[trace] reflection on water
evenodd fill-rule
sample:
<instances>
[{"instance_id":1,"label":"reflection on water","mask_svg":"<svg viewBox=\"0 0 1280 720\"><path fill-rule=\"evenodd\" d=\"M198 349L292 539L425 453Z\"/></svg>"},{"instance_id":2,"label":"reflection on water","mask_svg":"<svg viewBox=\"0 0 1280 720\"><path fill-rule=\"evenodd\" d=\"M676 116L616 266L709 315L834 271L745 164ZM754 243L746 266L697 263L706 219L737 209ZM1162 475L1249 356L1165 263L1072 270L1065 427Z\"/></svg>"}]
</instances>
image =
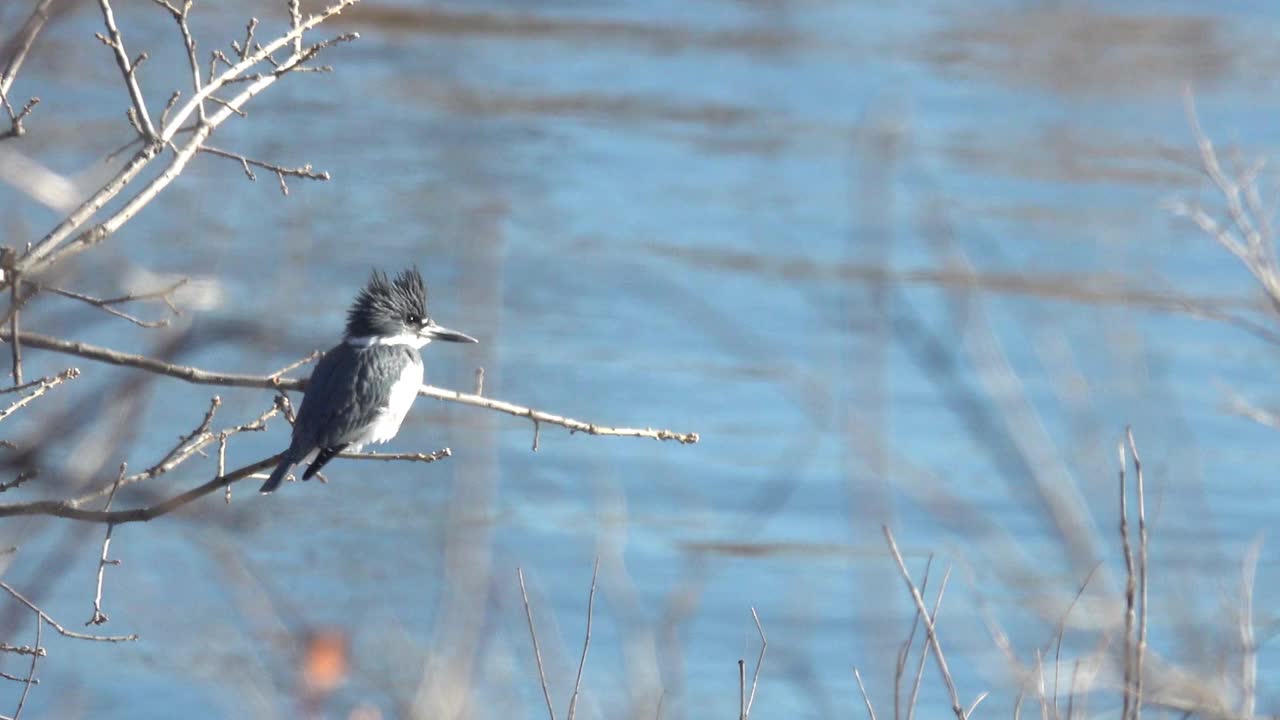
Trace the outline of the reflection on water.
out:
<instances>
[{"instance_id":1,"label":"reflection on water","mask_svg":"<svg viewBox=\"0 0 1280 720\"><path fill-rule=\"evenodd\" d=\"M1276 65L1254 28L1275 18L1077 8L703 0L691 3L363 3L340 20L363 39L327 55L335 73L289 79L258 99L214 144L259 158L331 172L328 184L295 183L287 200L271 182L247 183L235 162L201 157L158 203L79 263L77 282L105 290L137 270L219 277L222 304L178 324L209 335L225 320L260 325L254 343L200 345L189 363L259 373L333 342L346 305L370 267L423 266L436 316L483 339L476 352L426 352L431 382L465 390L483 364L488 395L603 423L699 431L694 447L562 434L524 422L443 404L419 402L391 450L454 449L450 461L424 466L333 464L329 485L291 485L269 503L245 493L184 517L116 531L107 595L112 627L144 634L129 648L57 644L31 700L41 716L206 717L292 713L295 695L339 718L361 708L393 716L532 716L543 706L514 568L522 567L556 709L563 714L575 679L593 558L602 563L580 717L697 717L737 702L737 659L756 655L755 607L770 641L752 717L830 717L863 711L849 668L857 664L882 717L892 708L894 659L912 612L879 530L889 522L918 581L932 552L931 588L953 567L938 630L965 701L990 688L983 713L1008 713L1020 678L986 628L997 621L1024 666L1071 606L1065 654L1082 658L1116 621L1122 576L1116 529L1116 442L1131 423L1145 455L1152 543L1151 663L1173 675L1231 656L1214 590L1238 585L1245 549L1274 513L1272 432L1221 411L1224 387L1266 404L1273 374L1270 341L1209 317L1268 322L1256 291L1229 255L1166 216L1170 195L1204 199L1180 93L1193 84L1208 128L1236 168L1272 154L1264 118L1246 101ZM118 80L96 40L97 9L84 3L54 24L14 91L43 97L20 148L65 173L101 173L100 158L128 138ZM4 541L28 545L6 574L66 621L86 613L98 533L54 524L4 526ZM169 382L145 408L134 453L102 463L144 462L198 419L209 391ZM140 3L119 10L132 44L154 54L141 75L154 104L184 82L169 19ZM246 15L262 12L263 33L285 26L284 12L247 3L196 5L202 48L242 34ZM42 235L51 215L6 190L0 216L17 237ZM82 324L76 337L135 351L153 346L155 333ZM1269 618L1277 565L1263 545L1254 606ZM237 462L276 451L285 434L281 427L231 447ZM271 401L259 392L226 391L222 413L251 417ZM941 683L927 675L920 701L933 715L949 706ZM79 398L115 376L89 366ZM32 355L30 373L59 370L62 358ZM33 326L65 317L33 309Z\"/></svg>"},{"instance_id":2,"label":"reflection on water","mask_svg":"<svg viewBox=\"0 0 1280 720\"><path fill-rule=\"evenodd\" d=\"M1177 94L1186 83L1210 87L1230 79L1240 58L1240 28L1232 26L1228 18L1190 15L1124 14L1097 8L1044 4L1012 9L1006 12L959 12L933 35L923 54L941 75L966 76L982 81L993 81L1014 90L1029 89L1063 96L1098 94L1131 98L1138 94L1149 98Z\"/></svg>"}]
</instances>

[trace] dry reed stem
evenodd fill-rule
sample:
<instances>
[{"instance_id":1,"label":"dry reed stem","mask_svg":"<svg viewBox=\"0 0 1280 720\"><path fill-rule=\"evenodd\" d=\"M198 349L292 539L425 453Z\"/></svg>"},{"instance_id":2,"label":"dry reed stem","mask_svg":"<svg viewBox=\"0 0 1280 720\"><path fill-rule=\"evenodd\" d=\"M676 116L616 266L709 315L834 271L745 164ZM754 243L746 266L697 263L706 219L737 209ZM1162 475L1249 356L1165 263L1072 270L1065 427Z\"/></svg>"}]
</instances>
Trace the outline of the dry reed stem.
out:
<instances>
[{"instance_id":1,"label":"dry reed stem","mask_svg":"<svg viewBox=\"0 0 1280 720\"><path fill-rule=\"evenodd\" d=\"M1121 720L1129 720L1132 716L1133 655L1132 655L1135 615L1136 576L1133 555L1129 539L1128 520L1128 507L1125 476L1128 465L1124 442L1122 439L1118 445L1120 465L1119 480L1120 521L1119 529L1122 541L1122 549L1126 571L1123 658L1123 682L1122 689L1123 701Z\"/></svg>"},{"instance_id":2,"label":"dry reed stem","mask_svg":"<svg viewBox=\"0 0 1280 720\"><path fill-rule=\"evenodd\" d=\"M1090 571L1079 586L1077 591L1058 621L1055 634L1051 640L1054 646L1053 708L1054 714L1058 716L1059 706L1059 674L1062 644L1068 617L1080 599L1095 573L1101 566L1103 562L1099 561ZM1072 689L1074 690L1075 674L1073 670L1072 681ZM1076 666L1078 670L1078 659Z\"/></svg>"},{"instance_id":3,"label":"dry reed stem","mask_svg":"<svg viewBox=\"0 0 1280 720\"><path fill-rule=\"evenodd\" d=\"M868 713L869 720L877 720L873 705L864 685L857 667L855 665L854 670L854 675Z\"/></svg>"},{"instance_id":4,"label":"dry reed stem","mask_svg":"<svg viewBox=\"0 0 1280 720\"><path fill-rule=\"evenodd\" d=\"M530 632L540 684L542 689L550 720L556 720L549 688L547 683L533 618L525 586L522 569L518 567L517 572L520 591L526 614L528 626Z\"/></svg>"},{"instance_id":5,"label":"dry reed stem","mask_svg":"<svg viewBox=\"0 0 1280 720\"><path fill-rule=\"evenodd\" d=\"M1129 448L1133 458L1136 486L1139 538L1139 561L1138 565L1139 579L1139 623L1137 645L1135 652L1134 720L1141 718L1143 693L1143 666L1147 643L1148 617L1148 534L1145 511L1145 485L1142 464L1131 427L1126 427L1126 434Z\"/></svg>"},{"instance_id":6,"label":"dry reed stem","mask_svg":"<svg viewBox=\"0 0 1280 720\"><path fill-rule=\"evenodd\" d=\"M926 637L919 656L911 693L907 707L907 719L913 720L923 679L924 670L929 653L928 641ZM935 623L947 586L952 567L948 566L944 572L935 599L934 605L929 619ZM923 596L924 587L922 583L921 590Z\"/></svg>"},{"instance_id":7,"label":"dry reed stem","mask_svg":"<svg viewBox=\"0 0 1280 720\"><path fill-rule=\"evenodd\" d=\"M965 710L961 704L957 692L938 639L935 625L916 586L912 580L898 549L892 533L886 524L881 527L891 553L906 584L927 632L927 638L933 650L934 657L949 694L953 711L959 720L966 720Z\"/></svg>"},{"instance_id":8,"label":"dry reed stem","mask_svg":"<svg viewBox=\"0 0 1280 720\"><path fill-rule=\"evenodd\" d=\"M594 603L599 565L599 557L597 556L594 562L591 584L589 592L583 648L577 670L574 687L567 714L566 720L574 720L576 713L577 702L579 695L584 668L590 644Z\"/></svg>"},{"instance_id":9,"label":"dry reed stem","mask_svg":"<svg viewBox=\"0 0 1280 720\"><path fill-rule=\"evenodd\" d=\"M901 717L900 708L901 683L909 656L914 643L914 637L919 624L919 615L913 612L911 626L906 639L900 647L895 665L894 688L894 718L897 720ZM932 563L934 556L931 552L926 560L920 587L922 593L927 592ZM910 703L907 711L909 720L912 712ZM920 671L918 667L917 677Z\"/></svg>"},{"instance_id":10,"label":"dry reed stem","mask_svg":"<svg viewBox=\"0 0 1280 720\"><path fill-rule=\"evenodd\" d=\"M760 674L768 643L760 620L755 608L751 607L751 613L761 640L761 646L753 676L749 695L746 704L743 716L743 720L749 718L756 694Z\"/></svg>"},{"instance_id":11,"label":"dry reed stem","mask_svg":"<svg viewBox=\"0 0 1280 720\"><path fill-rule=\"evenodd\" d=\"M1263 535L1259 533L1249 548L1242 563L1241 586L1241 606L1239 627L1241 650L1241 715L1246 718L1253 718L1256 708L1257 666L1257 643L1255 637L1253 615L1253 597L1258 563L1262 547Z\"/></svg>"}]
</instances>

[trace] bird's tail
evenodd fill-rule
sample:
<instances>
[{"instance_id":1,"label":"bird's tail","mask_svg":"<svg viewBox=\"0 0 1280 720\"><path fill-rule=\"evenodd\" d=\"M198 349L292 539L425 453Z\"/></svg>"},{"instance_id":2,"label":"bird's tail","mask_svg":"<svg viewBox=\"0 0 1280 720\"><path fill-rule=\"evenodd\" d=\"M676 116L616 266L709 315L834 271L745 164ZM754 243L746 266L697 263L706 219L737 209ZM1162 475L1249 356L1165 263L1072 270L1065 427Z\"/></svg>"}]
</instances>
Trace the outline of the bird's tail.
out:
<instances>
[{"instance_id":1,"label":"bird's tail","mask_svg":"<svg viewBox=\"0 0 1280 720\"><path fill-rule=\"evenodd\" d=\"M280 462L269 477L260 488L260 493L267 494L274 492L279 486L288 472L296 462L293 458L291 452L286 452L282 457Z\"/></svg>"}]
</instances>

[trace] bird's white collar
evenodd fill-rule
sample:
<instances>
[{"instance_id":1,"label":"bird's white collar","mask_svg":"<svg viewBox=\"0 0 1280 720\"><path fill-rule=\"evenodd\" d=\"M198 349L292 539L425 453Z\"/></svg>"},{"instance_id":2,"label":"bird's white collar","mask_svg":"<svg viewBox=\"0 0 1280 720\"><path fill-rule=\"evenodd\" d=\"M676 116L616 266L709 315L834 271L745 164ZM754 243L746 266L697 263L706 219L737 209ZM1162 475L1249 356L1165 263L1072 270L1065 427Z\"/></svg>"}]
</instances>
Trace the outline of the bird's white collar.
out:
<instances>
[{"instance_id":1,"label":"bird's white collar","mask_svg":"<svg viewBox=\"0 0 1280 720\"><path fill-rule=\"evenodd\" d=\"M344 341L347 345L357 348L365 348L376 345L403 346L419 349L432 341L431 339L415 333L402 333L394 336L368 336L346 337Z\"/></svg>"}]
</instances>

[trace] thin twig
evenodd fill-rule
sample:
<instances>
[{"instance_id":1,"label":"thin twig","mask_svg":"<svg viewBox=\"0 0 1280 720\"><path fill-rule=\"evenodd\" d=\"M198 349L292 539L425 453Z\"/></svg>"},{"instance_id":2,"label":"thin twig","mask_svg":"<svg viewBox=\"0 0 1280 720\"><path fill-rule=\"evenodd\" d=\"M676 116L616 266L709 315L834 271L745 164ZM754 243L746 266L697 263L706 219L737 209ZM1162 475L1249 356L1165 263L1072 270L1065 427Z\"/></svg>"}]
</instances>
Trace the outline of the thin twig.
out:
<instances>
[{"instance_id":1,"label":"thin twig","mask_svg":"<svg viewBox=\"0 0 1280 720\"><path fill-rule=\"evenodd\" d=\"M1199 150L1201 169L1222 195L1230 221L1230 227L1220 226L1194 203L1178 202L1171 205L1172 212L1176 215L1187 217L1223 247L1236 256L1262 287L1273 309L1280 309L1280 269L1277 265L1273 244L1275 239L1269 236L1271 225L1265 217L1255 219L1243 199L1247 199L1251 191L1244 189L1256 183L1256 172L1246 172L1239 180L1228 177L1222 169L1214 145L1201 126L1190 87L1184 90L1184 104L1188 122Z\"/></svg>"},{"instance_id":2,"label":"thin twig","mask_svg":"<svg viewBox=\"0 0 1280 720\"><path fill-rule=\"evenodd\" d=\"M152 0L157 4L167 9L179 27L187 54L192 76L193 89L198 94L202 88L202 82L196 48L196 44L188 23L188 16L193 4L192 0L184 0L182 8L176 7L166 0ZM205 106L201 104L197 106L198 120L202 124L207 121ZM164 122L162 117L162 127Z\"/></svg>"},{"instance_id":3,"label":"thin twig","mask_svg":"<svg viewBox=\"0 0 1280 720\"><path fill-rule=\"evenodd\" d=\"M330 180L329 172L315 172L312 165L308 164L297 168L289 168L250 158L241 154L215 148L208 146L202 146L199 151L230 159L237 160L241 165L249 180L256 181L256 177L249 166L254 166L271 171L277 175L283 195L288 196L288 188L285 180L285 176L322 181Z\"/></svg>"},{"instance_id":4,"label":"thin twig","mask_svg":"<svg viewBox=\"0 0 1280 720\"><path fill-rule=\"evenodd\" d=\"M13 339L10 343L11 351L11 362L13 386L22 386L22 362L19 320L20 310L27 298L21 296L20 287L14 266L17 258L17 251L7 246L0 249L0 268L6 277L14 277L10 289L9 329Z\"/></svg>"},{"instance_id":5,"label":"thin twig","mask_svg":"<svg viewBox=\"0 0 1280 720\"><path fill-rule=\"evenodd\" d=\"M900 554L892 533L887 525L882 525L882 530L901 575L906 583L913 600L925 626L928 640L933 650L934 657L949 694L953 711L959 720L966 720L965 710L961 704L937 636L935 623L930 616L918 589L912 581Z\"/></svg>"},{"instance_id":6,"label":"thin twig","mask_svg":"<svg viewBox=\"0 0 1280 720\"><path fill-rule=\"evenodd\" d=\"M123 487L153 479L172 471L196 455L203 455L204 449L223 435L229 436L245 432L256 432L264 430L268 421L279 412L278 405L274 405L252 420L217 432L206 431L202 432L196 431L179 439L178 443L158 462L138 473L128 476L119 485ZM77 509L107 494L110 488L102 488L63 502L70 508ZM219 400L211 403L210 413L218 405Z\"/></svg>"},{"instance_id":7,"label":"thin twig","mask_svg":"<svg viewBox=\"0 0 1280 720\"><path fill-rule=\"evenodd\" d=\"M145 328L159 328L169 326L170 318L164 318L154 321L146 321L116 309L112 306L130 302L148 300L161 300L175 317L181 314L169 296L189 282L189 278L183 278L173 284L161 290L139 293L134 293L112 298L98 298L81 293L36 283L26 283L37 291L48 292L85 303Z\"/></svg>"},{"instance_id":8,"label":"thin twig","mask_svg":"<svg viewBox=\"0 0 1280 720\"><path fill-rule=\"evenodd\" d=\"M21 655L28 655L37 654L44 657L47 653L45 647L21 646L14 646L4 642L0 642L0 652L6 652Z\"/></svg>"},{"instance_id":9,"label":"thin twig","mask_svg":"<svg viewBox=\"0 0 1280 720\"><path fill-rule=\"evenodd\" d=\"M575 681L573 693L570 700L566 720L574 720L576 713L576 708L580 690L582 677L590 644L594 602L599 564L599 557L597 556L594 563L592 578L588 601L586 627L584 638L584 643Z\"/></svg>"},{"instance_id":10,"label":"thin twig","mask_svg":"<svg viewBox=\"0 0 1280 720\"><path fill-rule=\"evenodd\" d=\"M317 350L306 356L268 375L267 378L272 379L281 377L297 368L316 360L323 356L324 352Z\"/></svg>"},{"instance_id":11,"label":"thin twig","mask_svg":"<svg viewBox=\"0 0 1280 720\"><path fill-rule=\"evenodd\" d=\"M99 625L108 622L109 618L101 609L105 571L106 565L118 565L120 560L109 560L109 551L114 524L108 523L106 529L99 560L97 572L95 597L93 603L93 612L91 618L84 624L89 625ZM126 464L122 463L116 480L104 506L104 510L109 510L112 502L121 482L124 478L127 468Z\"/></svg>"},{"instance_id":12,"label":"thin twig","mask_svg":"<svg viewBox=\"0 0 1280 720\"><path fill-rule=\"evenodd\" d=\"M965 713L965 717L971 717L976 708L989 696L989 691L984 691L978 695Z\"/></svg>"},{"instance_id":13,"label":"thin twig","mask_svg":"<svg viewBox=\"0 0 1280 720\"><path fill-rule=\"evenodd\" d=\"M37 665L41 655L40 653L32 653L31 660L27 677L24 682L23 691L14 712L13 720L19 720L31 687L34 683L34 677ZM40 648L42 645L42 630L43 626L42 617L37 613L36 620L36 632L35 647Z\"/></svg>"},{"instance_id":14,"label":"thin twig","mask_svg":"<svg viewBox=\"0 0 1280 720\"><path fill-rule=\"evenodd\" d=\"M535 626L525 586L522 569L518 567L517 572L521 595L526 612L527 621L531 637L540 684L543 691L549 717L549 720L556 720L549 689L545 675L539 645L536 634Z\"/></svg>"},{"instance_id":15,"label":"thin twig","mask_svg":"<svg viewBox=\"0 0 1280 720\"><path fill-rule=\"evenodd\" d=\"M20 312L17 296L18 292L16 283L11 289L11 301L12 311L10 315L10 337L14 339L10 342L11 354L11 373L14 385L19 386L23 384L23 376L21 342L20 335Z\"/></svg>"},{"instance_id":16,"label":"thin twig","mask_svg":"<svg viewBox=\"0 0 1280 720\"><path fill-rule=\"evenodd\" d=\"M1059 672L1062 645L1068 618L1087 587L1093 576L1101 565L1103 561L1099 561L1092 568L1078 588L1072 600L1058 621L1054 643L1055 658L1053 684L1053 709L1055 717L1058 716ZM1070 718L1070 711L1066 717Z\"/></svg>"},{"instance_id":17,"label":"thin twig","mask_svg":"<svg viewBox=\"0 0 1280 720\"><path fill-rule=\"evenodd\" d=\"M138 636L134 634L122 636L109 636L81 633L69 630L57 622L50 616L20 593L3 581L0 581L0 588L7 592L16 599L34 612L45 622L61 635L67 637L77 639L112 643L136 641Z\"/></svg>"}]
</instances>

